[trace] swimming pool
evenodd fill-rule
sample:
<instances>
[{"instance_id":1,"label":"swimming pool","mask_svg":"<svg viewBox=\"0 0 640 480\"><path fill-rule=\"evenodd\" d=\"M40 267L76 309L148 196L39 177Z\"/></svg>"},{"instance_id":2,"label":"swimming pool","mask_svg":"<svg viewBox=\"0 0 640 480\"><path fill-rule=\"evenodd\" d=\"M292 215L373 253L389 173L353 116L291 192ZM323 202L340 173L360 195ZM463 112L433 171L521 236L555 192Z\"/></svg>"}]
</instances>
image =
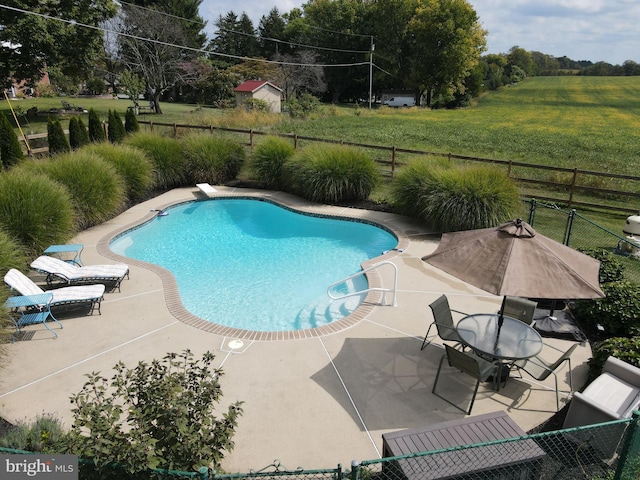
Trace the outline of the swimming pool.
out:
<instances>
[{"instance_id":1,"label":"swimming pool","mask_svg":"<svg viewBox=\"0 0 640 480\"><path fill-rule=\"evenodd\" d=\"M327 295L327 287L360 270L361 263L395 247L399 240L388 231L368 223L302 214L260 199L215 199L182 203L165 210L168 215L158 216L144 224L117 236L110 244L111 251L120 255L158 265L170 271L175 277L184 307L196 316L213 323L240 329L271 332L315 328L330 323L351 313L363 300L364 294L333 302ZM341 290L359 291L367 287L365 276L358 276L350 286L340 285Z\"/></svg>"}]
</instances>

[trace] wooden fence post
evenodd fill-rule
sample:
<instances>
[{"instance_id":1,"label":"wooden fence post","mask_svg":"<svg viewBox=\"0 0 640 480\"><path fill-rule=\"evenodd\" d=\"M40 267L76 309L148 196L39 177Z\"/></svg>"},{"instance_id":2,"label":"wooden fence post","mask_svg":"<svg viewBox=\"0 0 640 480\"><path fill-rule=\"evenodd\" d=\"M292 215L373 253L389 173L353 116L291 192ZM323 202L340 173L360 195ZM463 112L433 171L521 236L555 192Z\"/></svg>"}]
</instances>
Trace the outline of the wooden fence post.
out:
<instances>
[{"instance_id":1,"label":"wooden fence post","mask_svg":"<svg viewBox=\"0 0 640 480\"><path fill-rule=\"evenodd\" d=\"M572 179L570 187L569 194L568 206L571 207L573 199L574 189L574 188L576 184L577 174L578 173L577 168L574 168L573 173Z\"/></svg>"}]
</instances>

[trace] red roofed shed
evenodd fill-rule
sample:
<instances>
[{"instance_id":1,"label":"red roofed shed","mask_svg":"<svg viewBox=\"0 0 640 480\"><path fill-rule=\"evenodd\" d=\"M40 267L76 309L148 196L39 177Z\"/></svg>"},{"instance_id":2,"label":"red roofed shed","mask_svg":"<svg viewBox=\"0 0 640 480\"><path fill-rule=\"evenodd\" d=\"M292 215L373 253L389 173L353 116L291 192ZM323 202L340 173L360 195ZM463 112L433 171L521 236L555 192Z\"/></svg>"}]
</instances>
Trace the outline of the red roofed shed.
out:
<instances>
[{"instance_id":1,"label":"red roofed shed","mask_svg":"<svg viewBox=\"0 0 640 480\"><path fill-rule=\"evenodd\" d=\"M266 101L270 105L272 113L281 113L281 103L282 89L267 81L257 80L249 80L244 82L234 89L237 105L241 105L248 99L257 99Z\"/></svg>"}]
</instances>

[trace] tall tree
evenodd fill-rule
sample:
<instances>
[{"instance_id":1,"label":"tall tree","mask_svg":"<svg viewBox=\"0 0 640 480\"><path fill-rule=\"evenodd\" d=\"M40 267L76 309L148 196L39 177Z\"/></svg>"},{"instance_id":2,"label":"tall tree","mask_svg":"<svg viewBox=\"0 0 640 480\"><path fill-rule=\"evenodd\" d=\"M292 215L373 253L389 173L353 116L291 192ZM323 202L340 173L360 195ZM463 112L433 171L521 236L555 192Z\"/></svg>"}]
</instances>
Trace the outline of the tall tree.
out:
<instances>
[{"instance_id":1,"label":"tall tree","mask_svg":"<svg viewBox=\"0 0 640 480\"><path fill-rule=\"evenodd\" d=\"M337 66L325 69L325 75L332 102L337 102L344 97L360 96L368 81L369 70L368 65L371 37L371 31L362 30L367 28L366 20L369 5L359 0L316 0L303 5L304 16L307 27L303 32L302 43L321 47L317 51L320 61L324 64ZM358 66L343 66L355 64L362 64Z\"/></svg>"},{"instance_id":2,"label":"tall tree","mask_svg":"<svg viewBox=\"0 0 640 480\"><path fill-rule=\"evenodd\" d=\"M417 0L416 10L407 27L406 47L405 51L407 84L416 92L418 100L425 94L428 106L434 93L464 93L464 80L476 65L486 45L486 31L482 29L476 12L466 0Z\"/></svg>"},{"instance_id":3,"label":"tall tree","mask_svg":"<svg viewBox=\"0 0 640 480\"><path fill-rule=\"evenodd\" d=\"M44 75L47 65L56 65L66 75L78 78L87 78L102 48L102 33L94 27L98 27L100 23L114 16L117 10L114 0L71 0L51 2L43 1L17 0L9 3L18 10L0 9L0 74L4 80L11 77L35 83Z\"/></svg>"},{"instance_id":4,"label":"tall tree","mask_svg":"<svg viewBox=\"0 0 640 480\"><path fill-rule=\"evenodd\" d=\"M266 58L271 59L274 55L287 53L290 50L285 42L286 38L285 30L286 26L286 21L280 14L276 6L269 11L267 16L262 16L259 22L258 28L260 55Z\"/></svg>"},{"instance_id":5,"label":"tall tree","mask_svg":"<svg viewBox=\"0 0 640 480\"><path fill-rule=\"evenodd\" d=\"M156 113L162 113L160 102L161 96L176 85L182 82L186 82L186 72L183 66L198 53L191 49L181 47L188 43L188 37L180 22L176 22L173 17L152 9L143 9L123 3L120 31L123 35L118 37L122 58L127 67L142 78L146 83L152 106Z\"/></svg>"},{"instance_id":6,"label":"tall tree","mask_svg":"<svg viewBox=\"0 0 640 480\"><path fill-rule=\"evenodd\" d=\"M234 64L243 61L241 57L255 57L258 53L258 41L256 37L256 32L248 15L244 11L239 18L233 11L229 11L223 18L221 14L215 22L217 30L209 45L209 49L214 53L213 58L218 63Z\"/></svg>"}]
</instances>

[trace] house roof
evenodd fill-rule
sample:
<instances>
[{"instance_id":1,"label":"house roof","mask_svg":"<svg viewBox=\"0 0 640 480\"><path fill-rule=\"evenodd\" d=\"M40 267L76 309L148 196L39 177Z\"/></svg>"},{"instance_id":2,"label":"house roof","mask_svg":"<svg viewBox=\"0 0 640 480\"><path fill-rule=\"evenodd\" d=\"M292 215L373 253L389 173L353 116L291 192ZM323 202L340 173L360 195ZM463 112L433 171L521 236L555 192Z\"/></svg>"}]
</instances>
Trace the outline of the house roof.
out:
<instances>
[{"instance_id":1,"label":"house roof","mask_svg":"<svg viewBox=\"0 0 640 480\"><path fill-rule=\"evenodd\" d=\"M258 90L264 86L269 85L277 90L281 91L281 89L275 85L267 81L259 80L249 80L244 82L235 88L234 91L239 92L247 92L252 93Z\"/></svg>"}]
</instances>

